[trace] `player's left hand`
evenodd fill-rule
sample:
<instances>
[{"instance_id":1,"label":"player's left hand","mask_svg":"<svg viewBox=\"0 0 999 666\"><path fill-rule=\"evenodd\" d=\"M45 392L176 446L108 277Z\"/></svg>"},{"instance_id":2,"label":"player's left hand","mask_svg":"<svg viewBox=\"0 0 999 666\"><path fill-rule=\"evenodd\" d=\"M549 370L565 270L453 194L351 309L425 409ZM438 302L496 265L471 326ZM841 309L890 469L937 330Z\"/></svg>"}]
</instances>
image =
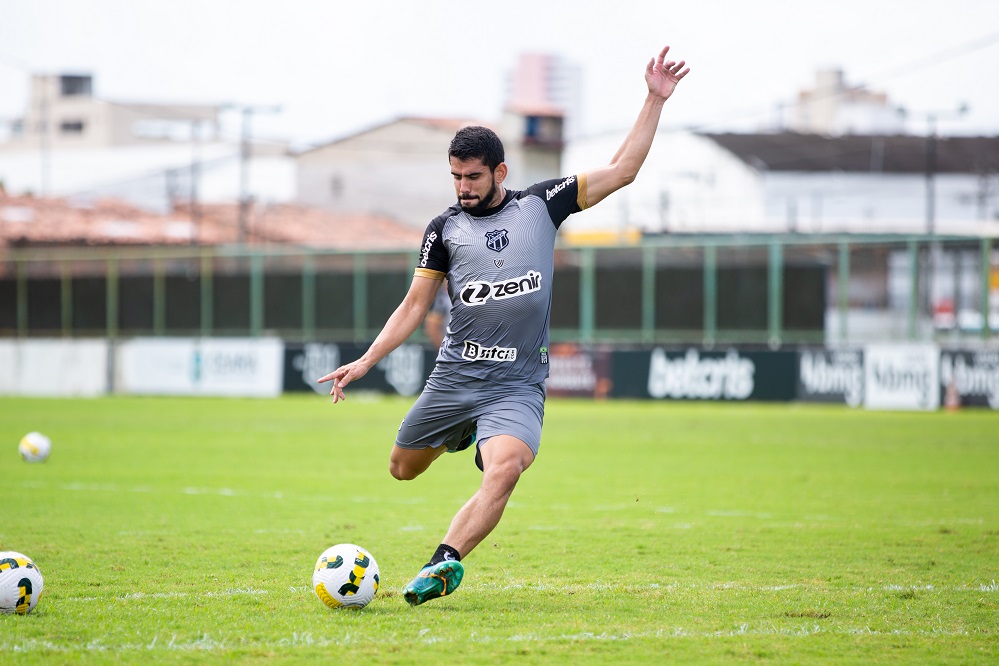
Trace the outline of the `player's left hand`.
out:
<instances>
[{"instance_id":1,"label":"player's left hand","mask_svg":"<svg viewBox=\"0 0 999 666\"><path fill-rule=\"evenodd\" d=\"M359 360L349 363L338 368L334 371L318 379L317 383L333 382L330 394L332 396L334 404L345 399L343 388L351 382L364 376L367 372L369 368L365 365Z\"/></svg>"},{"instance_id":2,"label":"player's left hand","mask_svg":"<svg viewBox=\"0 0 999 666\"><path fill-rule=\"evenodd\" d=\"M675 89L680 80L690 71L689 67L685 68L685 61L665 60L670 48L666 45L658 56L650 60L646 68L645 77L650 93L667 100Z\"/></svg>"}]
</instances>

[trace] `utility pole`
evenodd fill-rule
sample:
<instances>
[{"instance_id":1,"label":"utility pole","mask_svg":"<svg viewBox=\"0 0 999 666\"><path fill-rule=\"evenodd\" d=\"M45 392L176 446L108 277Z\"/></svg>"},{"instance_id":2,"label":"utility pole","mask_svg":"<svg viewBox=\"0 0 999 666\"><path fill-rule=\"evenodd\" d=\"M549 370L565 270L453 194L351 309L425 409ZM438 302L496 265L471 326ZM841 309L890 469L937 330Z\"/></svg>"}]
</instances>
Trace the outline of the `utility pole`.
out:
<instances>
[{"instance_id":1,"label":"utility pole","mask_svg":"<svg viewBox=\"0 0 999 666\"><path fill-rule=\"evenodd\" d=\"M931 113L926 116L928 125L926 147L925 183L926 201L925 205L926 223L926 232L930 240L928 261L927 292L927 311L932 321L935 314L936 296L935 292L936 282L936 273L941 263L942 249L936 233L936 207L935 178L937 170L937 117L935 113Z\"/></svg>"},{"instance_id":2,"label":"utility pole","mask_svg":"<svg viewBox=\"0 0 999 666\"><path fill-rule=\"evenodd\" d=\"M39 105L40 155L41 168L40 193L42 197L47 197L50 193L51 167L51 144L52 138L51 129L50 98L50 82L47 77L41 84L41 97Z\"/></svg>"},{"instance_id":3,"label":"utility pole","mask_svg":"<svg viewBox=\"0 0 999 666\"><path fill-rule=\"evenodd\" d=\"M932 239L936 237L935 177L937 170L937 113L928 113L927 118L928 128L927 132L925 170L925 189L926 201L925 205L926 225L926 233Z\"/></svg>"},{"instance_id":4,"label":"utility pole","mask_svg":"<svg viewBox=\"0 0 999 666\"><path fill-rule=\"evenodd\" d=\"M190 243L194 245L200 242L201 223L200 206L198 200L198 189L201 167L200 145L201 141L201 120L195 119L191 123L192 153L192 158L190 178L190 215L192 225Z\"/></svg>"},{"instance_id":5,"label":"utility pole","mask_svg":"<svg viewBox=\"0 0 999 666\"><path fill-rule=\"evenodd\" d=\"M253 113L278 113L282 110L280 106L258 106L229 104L225 108L232 108L240 110L241 114L240 174L240 191L238 207L237 236L237 243L241 245L246 243L248 235L248 224L249 210L252 199L249 190L249 165L252 155L251 126Z\"/></svg>"},{"instance_id":6,"label":"utility pole","mask_svg":"<svg viewBox=\"0 0 999 666\"><path fill-rule=\"evenodd\" d=\"M933 111L925 113L927 124L925 174L925 213L926 233L929 239L929 251L927 261L926 300L928 314L932 320L934 314L935 298L936 274L942 263L942 247L938 239L935 184L938 167L938 140L937 123L941 116L958 117L968 113L968 106L964 103L954 111L945 112Z\"/></svg>"}]
</instances>

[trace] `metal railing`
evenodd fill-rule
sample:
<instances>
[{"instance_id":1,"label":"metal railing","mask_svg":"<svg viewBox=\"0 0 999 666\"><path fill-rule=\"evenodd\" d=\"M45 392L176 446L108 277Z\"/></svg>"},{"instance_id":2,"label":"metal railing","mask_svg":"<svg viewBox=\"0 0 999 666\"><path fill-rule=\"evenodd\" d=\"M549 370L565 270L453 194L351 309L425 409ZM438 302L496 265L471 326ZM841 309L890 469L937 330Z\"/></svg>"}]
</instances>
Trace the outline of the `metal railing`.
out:
<instances>
[{"instance_id":1,"label":"metal railing","mask_svg":"<svg viewBox=\"0 0 999 666\"><path fill-rule=\"evenodd\" d=\"M994 318L999 299L999 260L989 237L830 235L651 236L638 245L560 246L556 249L552 341L643 343L755 344L777 348L785 344L851 344L870 334L885 339L921 340L945 335L990 340L999 324ZM0 252L0 337L212 336L277 334L288 339L371 340L406 292L417 257L416 251L336 251L278 246L8 249ZM952 308L977 317L978 326L934 327L934 306L940 299L939 280L950 286ZM856 329L861 314L873 312L891 324L882 332ZM940 270L941 257L949 260L950 272Z\"/></svg>"}]
</instances>

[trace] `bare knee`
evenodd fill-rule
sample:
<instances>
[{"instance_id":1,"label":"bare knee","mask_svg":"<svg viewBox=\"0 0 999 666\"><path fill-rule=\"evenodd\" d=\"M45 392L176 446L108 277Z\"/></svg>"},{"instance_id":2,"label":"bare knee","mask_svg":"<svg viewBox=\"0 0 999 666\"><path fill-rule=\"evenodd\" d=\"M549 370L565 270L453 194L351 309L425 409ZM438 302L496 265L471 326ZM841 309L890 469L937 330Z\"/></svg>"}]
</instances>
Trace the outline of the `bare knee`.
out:
<instances>
[{"instance_id":1,"label":"bare knee","mask_svg":"<svg viewBox=\"0 0 999 666\"><path fill-rule=\"evenodd\" d=\"M515 484L526 468L522 461L518 458L511 457L492 461L487 470L487 474L498 478L512 480Z\"/></svg>"},{"instance_id":2,"label":"bare knee","mask_svg":"<svg viewBox=\"0 0 999 666\"><path fill-rule=\"evenodd\" d=\"M500 495L507 495L513 491L526 467L519 458L506 458L505 459L495 460L488 466L483 476L483 487L488 488Z\"/></svg>"},{"instance_id":3,"label":"bare knee","mask_svg":"<svg viewBox=\"0 0 999 666\"><path fill-rule=\"evenodd\" d=\"M534 460L534 453L527 444L520 440L508 435L502 435L491 438L482 444L481 452L485 470L484 479L489 478L499 482L507 484L512 488Z\"/></svg>"},{"instance_id":4,"label":"bare knee","mask_svg":"<svg viewBox=\"0 0 999 666\"><path fill-rule=\"evenodd\" d=\"M415 479L419 474L420 472L396 461L390 461L389 470L391 475L396 479L402 481Z\"/></svg>"},{"instance_id":5,"label":"bare knee","mask_svg":"<svg viewBox=\"0 0 999 666\"><path fill-rule=\"evenodd\" d=\"M406 449L396 446L391 454L389 468L390 473L396 480L410 480L414 479L428 469L431 464L445 449L440 448Z\"/></svg>"}]
</instances>

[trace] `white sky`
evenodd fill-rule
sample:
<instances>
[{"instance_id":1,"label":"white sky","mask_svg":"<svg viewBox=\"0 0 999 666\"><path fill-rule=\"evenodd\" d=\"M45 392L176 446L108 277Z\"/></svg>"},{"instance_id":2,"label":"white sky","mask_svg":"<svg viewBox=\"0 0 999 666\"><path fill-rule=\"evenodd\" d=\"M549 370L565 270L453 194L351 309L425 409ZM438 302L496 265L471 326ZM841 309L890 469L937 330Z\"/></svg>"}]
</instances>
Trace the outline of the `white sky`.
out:
<instances>
[{"instance_id":1,"label":"white sky","mask_svg":"<svg viewBox=\"0 0 999 666\"><path fill-rule=\"evenodd\" d=\"M281 0L0 0L0 123L23 115L30 73L93 73L96 96L115 101L281 105L281 114L254 118L255 135L290 139L299 144L318 144L402 115L460 116L490 121L499 118L505 75L521 52L555 53L582 67L584 131L591 132L629 128L644 96L644 63L666 43L693 68L663 114L665 126L697 126L715 131L755 129L773 122L778 104L792 101L800 89L813 86L816 69L834 67L844 70L847 83L886 92L893 104L910 109L911 131L925 132L927 113L941 113L940 131L955 134L999 134L999 0L898 1L712 0L682 3L654 0L508 0L497 2ZM971 112L956 120L943 119L964 102Z\"/></svg>"}]
</instances>

